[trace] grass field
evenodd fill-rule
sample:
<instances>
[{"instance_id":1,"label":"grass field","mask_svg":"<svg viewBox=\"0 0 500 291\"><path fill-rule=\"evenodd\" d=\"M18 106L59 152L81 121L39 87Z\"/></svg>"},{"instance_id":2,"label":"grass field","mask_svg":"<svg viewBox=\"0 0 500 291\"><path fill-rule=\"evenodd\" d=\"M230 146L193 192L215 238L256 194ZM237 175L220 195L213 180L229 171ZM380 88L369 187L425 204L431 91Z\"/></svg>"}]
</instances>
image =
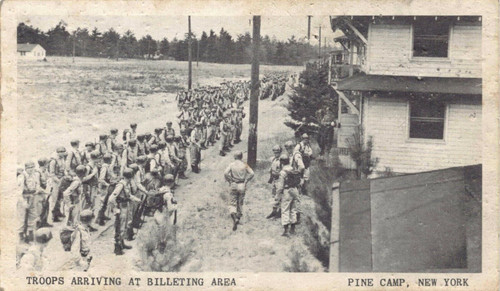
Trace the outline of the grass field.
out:
<instances>
[{"instance_id":1,"label":"grass field","mask_svg":"<svg viewBox=\"0 0 500 291\"><path fill-rule=\"evenodd\" d=\"M175 93L180 89L187 88L187 76L188 62L167 61L121 60L86 58L75 58L74 64L71 57L47 57L48 62L18 60L18 162L23 163L28 159L34 159L52 154L57 146L69 146L69 141L74 138L79 138L82 143L95 140L100 133L108 133L111 127L126 128L130 122L138 122L138 132L152 131L156 126L163 125L167 119L173 120L177 109L175 105ZM225 64L193 63L193 87L208 85L217 85L226 80L250 80L250 65L229 65ZM261 75L271 72L299 72L302 67L270 66L260 66Z\"/></svg>"}]
</instances>

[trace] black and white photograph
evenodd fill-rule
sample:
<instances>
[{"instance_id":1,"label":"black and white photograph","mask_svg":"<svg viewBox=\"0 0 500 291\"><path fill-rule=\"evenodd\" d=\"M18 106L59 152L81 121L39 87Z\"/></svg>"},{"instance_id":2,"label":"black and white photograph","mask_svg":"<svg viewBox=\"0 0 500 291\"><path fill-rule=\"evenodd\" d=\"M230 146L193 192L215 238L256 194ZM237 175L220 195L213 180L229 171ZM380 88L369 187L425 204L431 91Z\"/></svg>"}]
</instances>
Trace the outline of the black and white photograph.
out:
<instances>
[{"instance_id":1,"label":"black and white photograph","mask_svg":"<svg viewBox=\"0 0 500 291\"><path fill-rule=\"evenodd\" d=\"M9 64L16 67L15 84L15 132L1 139L15 145L1 155L11 157L10 173L2 171L2 180L10 182L9 242L15 250L5 268L18 275L26 290L49 284L57 288L131 285L126 274L150 274L139 286L221 287L244 288L246 282L233 274L256 274L339 273L343 287L413 288L470 286L472 275L485 272L484 232L498 222L498 208L488 226L483 223L485 203L498 203L498 197L482 198L486 170L492 178L499 169L487 170L482 164L489 157L483 149L485 137L484 56L484 18L482 14L335 13L325 10L320 13L220 15L181 14L177 15L63 14L20 13L15 19L16 31ZM391 275L371 283L370 274L422 273L413 280ZM203 277L203 272L234 275ZM431 280L435 274L445 275L445 279ZM47 277L42 274L59 274L63 277Z\"/></svg>"}]
</instances>

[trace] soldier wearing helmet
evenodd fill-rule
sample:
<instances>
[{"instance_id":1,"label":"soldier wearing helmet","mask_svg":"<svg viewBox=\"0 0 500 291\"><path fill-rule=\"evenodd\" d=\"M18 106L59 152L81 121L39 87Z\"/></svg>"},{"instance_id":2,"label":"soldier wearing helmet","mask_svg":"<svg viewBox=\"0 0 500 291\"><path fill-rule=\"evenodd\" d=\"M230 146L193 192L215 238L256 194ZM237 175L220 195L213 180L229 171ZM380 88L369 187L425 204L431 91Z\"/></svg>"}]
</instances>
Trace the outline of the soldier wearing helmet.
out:
<instances>
[{"instance_id":1,"label":"soldier wearing helmet","mask_svg":"<svg viewBox=\"0 0 500 291\"><path fill-rule=\"evenodd\" d=\"M198 123L197 121L195 129L191 132L190 141L190 151L191 165L192 171L195 173L199 173L200 171L201 155L201 144L204 142L203 137L202 125L199 121Z\"/></svg>"},{"instance_id":2,"label":"soldier wearing helmet","mask_svg":"<svg viewBox=\"0 0 500 291\"><path fill-rule=\"evenodd\" d=\"M85 166L85 175L82 179L83 200L81 205L82 209L90 209L93 211L95 208L100 209L101 205L101 201L100 197L102 193L98 193L100 190L98 186L99 180L99 174L102 163L102 157L99 151L95 151L91 153L91 159L89 163ZM91 226L91 230L94 231L97 230ZM98 205L95 204L97 200Z\"/></svg>"},{"instance_id":3,"label":"soldier wearing helmet","mask_svg":"<svg viewBox=\"0 0 500 291\"><path fill-rule=\"evenodd\" d=\"M164 136L164 140L166 140L166 137L169 135L175 136L175 130L172 126L172 122L171 121L167 121L166 123L166 127L165 127L163 132Z\"/></svg>"},{"instance_id":4,"label":"soldier wearing helmet","mask_svg":"<svg viewBox=\"0 0 500 291\"><path fill-rule=\"evenodd\" d=\"M66 216L61 212L60 206L63 198L62 194L59 190L63 177L67 176L70 180L69 173L66 169L66 162L65 157L66 149L63 147L59 147L56 149L56 153L55 157L52 157L49 163L49 178L52 182L52 192L51 197L52 203L50 204L54 205L52 212L52 218L54 222L62 221L60 219Z\"/></svg>"},{"instance_id":5,"label":"soldier wearing helmet","mask_svg":"<svg viewBox=\"0 0 500 291\"><path fill-rule=\"evenodd\" d=\"M280 160L282 166L277 183L277 195L281 195L281 223L284 229L282 236L288 236L295 233L295 226L297 223L297 210L296 205L298 194L299 196L298 189L300 182L300 175L294 171L293 167L290 164L290 157L285 153L281 155Z\"/></svg>"},{"instance_id":6,"label":"soldier wearing helmet","mask_svg":"<svg viewBox=\"0 0 500 291\"><path fill-rule=\"evenodd\" d=\"M99 171L98 181L99 193L95 209L97 213L96 223L102 226L105 224L105 221L110 219L106 214L108 206L109 197L113 188L116 183L118 178L115 174L112 167L113 155L107 152L102 158L102 164Z\"/></svg>"},{"instance_id":7,"label":"soldier wearing helmet","mask_svg":"<svg viewBox=\"0 0 500 291\"><path fill-rule=\"evenodd\" d=\"M35 200L36 213L38 218L37 223L37 228L44 227L52 227L52 225L48 223L49 210L50 204L49 200L52 189L51 181L48 176L48 168L49 160L44 157L38 160L38 169L35 171L41 188L43 191L38 194Z\"/></svg>"},{"instance_id":8,"label":"soldier wearing helmet","mask_svg":"<svg viewBox=\"0 0 500 291\"><path fill-rule=\"evenodd\" d=\"M38 218L36 205L39 193L44 193L44 190L40 187L39 178L35 171L35 164L31 161L26 163L24 172L18 176L18 183L20 191L17 206L18 220L19 224L18 231L20 239L24 239L26 243L32 242L34 238L34 233L36 222Z\"/></svg>"},{"instance_id":9,"label":"soldier wearing helmet","mask_svg":"<svg viewBox=\"0 0 500 291\"><path fill-rule=\"evenodd\" d=\"M187 179L186 175L185 177L185 172L188 164L186 155L187 143L181 135L179 135L174 137L174 146L175 146L178 157L181 161L178 166L178 178L183 179Z\"/></svg>"},{"instance_id":10,"label":"soldier wearing helmet","mask_svg":"<svg viewBox=\"0 0 500 291\"><path fill-rule=\"evenodd\" d=\"M108 149L107 144L108 135L106 134L100 134L99 137L99 141L96 147L96 150L102 155L109 151L111 151L111 149Z\"/></svg>"},{"instance_id":11,"label":"soldier wearing helmet","mask_svg":"<svg viewBox=\"0 0 500 291\"><path fill-rule=\"evenodd\" d=\"M280 161L280 157L282 153L282 149L280 145L275 145L272 150L274 155L271 159L270 173L270 177L268 183L272 184L272 196L274 201L273 204L273 209L271 213L266 218L268 219L276 217L279 217L280 212L280 208L281 196L277 195L276 185L282 166Z\"/></svg>"},{"instance_id":12,"label":"soldier wearing helmet","mask_svg":"<svg viewBox=\"0 0 500 291\"><path fill-rule=\"evenodd\" d=\"M74 171L78 165L84 164L82 162L82 158L79 147L80 143L81 142L77 139L70 141L71 148L66 159L66 163L65 168L73 175L74 175Z\"/></svg>"},{"instance_id":13,"label":"soldier wearing helmet","mask_svg":"<svg viewBox=\"0 0 500 291\"><path fill-rule=\"evenodd\" d=\"M305 167L303 160L302 155L300 151L295 151L295 143L292 141L287 141L285 144L285 148L289 156L290 160L290 164L293 169L294 174L300 175L301 182L298 188L301 189L303 184L303 178ZM299 190L299 194L296 198L297 218L297 223L300 223L301 209L301 204L300 206L301 198L301 193Z\"/></svg>"},{"instance_id":14,"label":"soldier wearing helmet","mask_svg":"<svg viewBox=\"0 0 500 291\"><path fill-rule=\"evenodd\" d=\"M124 244L124 240L126 233L128 217L128 212L129 202L132 201L140 202L141 200L136 197L132 195L131 185L131 181L134 177L134 173L132 169L126 168L123 172L123 177L118 183L112 193L109 199L109 203L114 206L115 218L115 248L114 253L117 255L123 255L123 249L129 249L132 247Z\"/></svg>"},{"instance_id":15,"label":"soldier wearing helmet","mask_svg":"<svg viewBox=\"0 0 500 291\"><path fill-rule=\"evenodd\" d=\"M131 123L130 126L130 130L125 130L124 133L124 143L127 144L130 140L135 139L133 140L137 139L137 132L136 134L137 127L137 123Z\"/></svg>"},{"instance_id":16,"label":"soldier wearing helmet","mask_svg":"<svg viewBox=\"0 0 500 291\"><path fill-rule=\"evenodd\" d=\"M310 166L311 162L314 158L312 148L310 144L309 137L307 133L303 133L301 137L301 141L294 147L294 152L299 152L301 156L304 165L303 180L301 187L301 194L307 195L307 186L309 181L310 175Z\"/></svg>"},{"instance_id":17,"label":"soldier wearing helmet","mask_svg":"<svg viewBox=\"0 0 500 291\"><path fill-rule=\"evenodd\" d=\"M229 209L233 223L233 231L235 231L240 220L242 216L242 211L246 188L248 182L253 179L254 173L250 166L242 161L243 155L241 151L237 151L234 155L234 161L226 169L224 173L225 180L230 184L230 202Z\"/></svg>"},{"instance_id":18,"label":"soldier wearing helmet","mask_svg":"<svg viewBox=\"0 0 500 291\"><path fill-rule=\"evenodd\" d=\"M87 171L86 167L82 165L78 165L75 170L76 176L72 177L71 183L69 185L62 193L64 201L64 211L66 214L65 225L71 226L75 226L78 221L80 212L80 200L83 195L83 187L82 180L85 175Z\"/></svg>"},{"instance_id":19,"label":"soldier wearing helmet","mask_svg":"<svg viewBox=\"0 0 500 291\"><path fill-rule=\"evenodd\" d=\"M117 128L113 128L110 130L110 134L108 137L106 142L107 148L110 151L115 151L115 147L117 142L116 139L116 138L118 134L118 130Z\"/></svg>"},{"instance_id":20,"label":"soldier wearing helmet","mask_svg":"<svg viewBox=\"0 0 500 291\"><path fill-rule=\"evenodd\" d=\"M86 142L85 145L85 150L83 151L81 155L82 157L82 164L85 165L91 160L90 155L95 149L95 144L92 142Z\"/></svg>"},{"instance_id":21,"label":"soldier wearing helmet","mask_svg":"<svg viewBox=\"0 0 500 291\"><path fill-rule=\"evenodd\" d=\"M144 175L143 168L136 163L134 163L129 165L129 167L133 172L133 176L130 182L131 188L131 195L137 198L140 201L134 200L130 200L128 207L127 222L126 239L130 241L134 239L134 232L133 227L138 228L140 216L137 212L140 210L139 207L143 199L143 196L147 194L148 192L142 183L144 180Z\"/></svg>"}]
</instances>

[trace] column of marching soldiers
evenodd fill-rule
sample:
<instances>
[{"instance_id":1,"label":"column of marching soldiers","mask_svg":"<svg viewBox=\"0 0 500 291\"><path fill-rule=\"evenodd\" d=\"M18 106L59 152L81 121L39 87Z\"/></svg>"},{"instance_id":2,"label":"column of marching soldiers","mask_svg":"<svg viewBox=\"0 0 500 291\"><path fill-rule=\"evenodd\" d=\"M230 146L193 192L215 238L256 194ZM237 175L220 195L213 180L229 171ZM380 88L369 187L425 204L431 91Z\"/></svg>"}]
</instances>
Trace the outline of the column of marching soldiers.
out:
<instances>
[{"instance_id":1,"label":"column of marching soldiers","mask_svg":"<svg viewBox=\"0 0 500 291\"><path fill-rule=\"evenodd\" d=\"M219 155L224 156L235 144L241 141L243 113L243 104L250 96L249 82L222 82L220 86L209 86L187 91L181 91L177 94L179 134L175 132L171 121L167 121L165 127L154 128L154 132L139 133L137 124L133 123L120 134L116 128L100 135L98 142L87 142L84 149L80 149L80 141L75 139L70 142L70 148L58 147L50 158L43 157L37 160L38 168L33 161L25 162L25 167L17 169L17 183L20 193L17 208L19 226L18 230L20 243L17 258L18 269L41 270L41 253L52 237L50 217L53 223L64 223L59 235L65 251L71 251L73 245L78 245L75 262L80 269L87 270L92 259L90 252L90 233L96 231L114 216L114 254L123 255L125 250L131 248L123 240L133 240L147 217L160 212L175 225L177 218L177 207L174 192L178 179L187 179L188 155L191 172L200 173L201 151L215 144L220 139ZM304 165L304 160L313 155L308 144L308 138L304 135L304 141L296 145L290 141L284 145L290 155L281 154L281 146L274 147L275 157L272 162L269 184L273 183L273 195L276 200L269 218L280 217L285 230L284 234L293 233L300 217L300 193L304 192L308 177L308 169ZM253 171L242 160L242 152L235 152L235 161L224 171L225 178L231 185L230 213L233 220L233 231L237 228L241 214L246 185L253 176ZM269 81L274 83L274 78L269 76Z\"/></svg>"}]
</instances>

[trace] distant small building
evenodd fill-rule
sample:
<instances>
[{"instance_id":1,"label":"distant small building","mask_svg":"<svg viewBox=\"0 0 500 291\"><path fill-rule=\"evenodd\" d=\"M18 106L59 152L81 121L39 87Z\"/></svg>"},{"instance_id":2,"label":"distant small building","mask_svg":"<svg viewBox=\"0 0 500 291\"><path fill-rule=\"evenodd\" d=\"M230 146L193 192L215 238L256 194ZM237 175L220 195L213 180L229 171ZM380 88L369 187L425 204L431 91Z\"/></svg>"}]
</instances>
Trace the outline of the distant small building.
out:
<instances>
[{"instance_id":1,"label":"distant small building","mask_svg":"<svg viewBox=\"0 0 500 291\"><path fill-rule=\"evenodd\" d=\"M17 45L17 49L18 57L26 59L41 60L43 60L46 56L46 51L41 45L37 44L34 44L26 43L24 44L19 44Z\"/></svg>"}]
</instances>

